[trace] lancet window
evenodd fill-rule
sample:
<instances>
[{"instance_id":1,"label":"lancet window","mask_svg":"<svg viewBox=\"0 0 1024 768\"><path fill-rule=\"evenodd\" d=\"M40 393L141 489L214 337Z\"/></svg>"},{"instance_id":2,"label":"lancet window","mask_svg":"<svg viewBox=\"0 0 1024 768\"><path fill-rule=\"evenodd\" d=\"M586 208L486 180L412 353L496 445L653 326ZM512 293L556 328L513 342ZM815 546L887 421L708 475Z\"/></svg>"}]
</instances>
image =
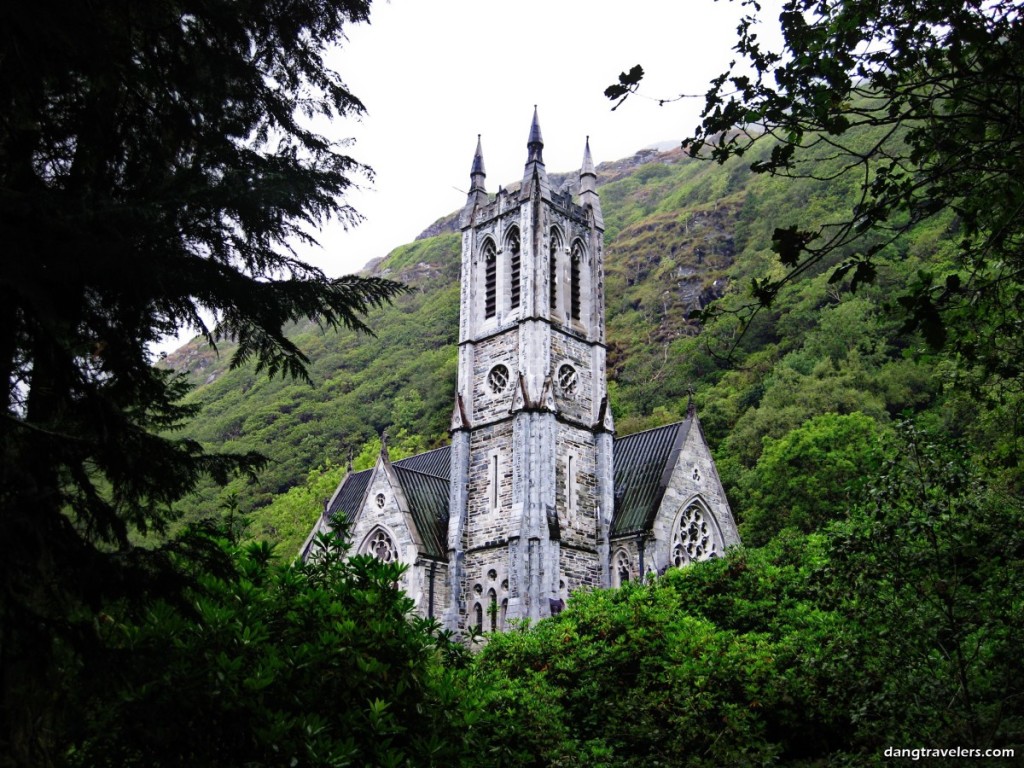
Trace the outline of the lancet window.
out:
<instances>
[{"instance_id":1,"label":"lancet window","mask_svg":"<svg viewBox=\"0 0 1024 768\"><path fill-rule=\"evenodd\" d=\"M619 550L616 555L614 567L616 578L616 586L621 586L629 582L631 577L631 568L629 554L624 550Z\"/></svg>"},{"instance_id":2,"label":"lancet window","mask_svg":"<svg viewBox=\"0 0 1024 768\"><path fill-rule=\"evenodd\" d=\"M510 233L508 240L509 258L510 288L510 305L511 309L515 309L520 306L521 284L521 243L519 229L513 229Z\"/></svg>"},{"instance_id":3,"label":"lancet window","mask_svg":"<svg viewBox=\"0 0 1024 768\"><path fill-rule=\"evenodd\" d=\"M582 247L578 242L573 246L570 262L570 303L571 319L578 320L581 318L581 287Z\"/></svg>"},{"instance_id":4,"label":"lancet window","mask_svg":"<svg viewBox=\"0 0 1024 768\"><path fill-rule=\"evenodd\" d=\"M558 254L561 248L561 239L557 229L552 229L550 236L549 275L549 304L552 311L557 310L558 292Z\"/></svg>"},{"instance_id":5,"label":"lancet window","mask_svg":"<svg viewBox=\"0 0 1024 768\"><path fill-rule=\"evenodd\" d=\"M497 301L497 256L495 247L493 242L488 240L484 247L485 289L485 318L491 318L496 315Z\"/></svg>"}]
</instances>

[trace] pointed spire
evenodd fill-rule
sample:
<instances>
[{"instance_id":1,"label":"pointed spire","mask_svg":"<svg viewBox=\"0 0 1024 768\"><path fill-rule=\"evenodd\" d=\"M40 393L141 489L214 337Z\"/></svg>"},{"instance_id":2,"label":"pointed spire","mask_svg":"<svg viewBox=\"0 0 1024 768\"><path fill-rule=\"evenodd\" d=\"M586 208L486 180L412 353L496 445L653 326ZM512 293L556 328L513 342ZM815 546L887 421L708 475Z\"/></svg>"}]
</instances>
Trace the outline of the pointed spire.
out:
<instances>
[{"instance_id":1,"label":"pointed spire","mask_svg":"<svg viewBox=\"0 0 1024 768\"><path fill-rule=\"evenodd\" d=\"M529 153L527 163L535 161L543 164L542 151L544 145L539 122L537 107L535 104L528 142L528 147Z\"/></svg>"},{"instance_id":2,"label":"pointed spire","mask_svg":"<svg viewBox=\"0 0 1024 768\"><path fill-rule=\"evenodd\" d=\"M478 133L478 140L473 160L471 171L471 184L470 193L485 190L484 180L486 175L482 151L481 135Z\"/></svg>"},{"instance_id":3,"label":"pointed spire","mask_svg":"<svg viewBox=\"0 0 1024 768\"><path fill-rule=\"evenodd\" d=\"M486 173L483 158L481 137L479 133L471 169L471 184L463 210L460 216L460 228L466 228L472 224L476 209L488 205L488 197L485 186L485 179Z\"/></svg>"},{"instance_id":4,"label":"pointed spire","mask_svg":"<svg viewBox=\"0 0 1024 768\"><path fill-rule=\"evenodd\" d=\"M593 214L595 225L603 229L603 218L600 205L600 200L596 190L597 177L589 144L589 136L587 136L582 164L580 172L580 204L586 208L590 208Z\"/></svg>"},{"instance_id":5,"label":"pointed spire","mask_svg":"<svg viewBox=\"0 0 1024 768\"><path fill-rule=\"evenodd\" d=\"M584 156L580 173L581 179L588 176L596 178L596 173L593 162L589 145L589 134L586 138Z\"/></svg>"},{"instance_id":6,"label":"pointed spire","mask_svg":"<svg viewBox=\"0 0 1024 768\"><path fill-rule=\"evenodd\" d=\"M520 194L520 199L524 200L528 198L534 189L534 182L536 182L537 192L542 199L550 199L551 194L542 154L544 144L539 123L538 111L535 104L528 142L528 156L524 172L523 182Z\"/></svg>"}]
</instances>

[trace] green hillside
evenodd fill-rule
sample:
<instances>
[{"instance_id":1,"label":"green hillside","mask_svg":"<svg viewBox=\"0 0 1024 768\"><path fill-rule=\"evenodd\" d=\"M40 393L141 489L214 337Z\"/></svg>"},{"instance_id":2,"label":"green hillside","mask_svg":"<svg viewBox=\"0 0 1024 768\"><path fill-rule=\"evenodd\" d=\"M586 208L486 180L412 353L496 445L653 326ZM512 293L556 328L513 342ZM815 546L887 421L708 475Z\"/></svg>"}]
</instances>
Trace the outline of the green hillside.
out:
<instances>
[{"instance_id":1,"label":"green hillside","mask_svg":"<svg viewBox=\"0 0 1024 768\"><path fill-rule=\"evenodd\" d=\"M839 456L858 440L876 448L898 420L913 416L926 424L952 427L1014 475L1019 439L1004 427L1016 400L983 408L954 385L951 363L930 353L916 336L899 332L904 318L894 309L896 292L917 273L945 261L952 251L951 217L932 223L901 246L890 270L853 293L846 282L829 283L829 263L783 291L770 311L760 310L741 334L739 325L752 280L781 270L770 246L774 228L840 217L855 190L842 184L754 176L747 170L753 157L720 165L694 160L677 150L659 154L648 151L597 169L606 224L606 277L610 386L619 435L679 419L692 390L743 533L749 543L765 542L787 522L812 530L858 491L876 455ZM282 553L295 550L351 456L360 466L372 458L377 435L387 429L393 450L405 454L444 444L454 388L458 301L459 242L450 216L430 227L429 236L398 248L372 267L374 272L406 282L413 290L367 318L376 335L325 332L314 325L295 326L291 334L311 360L312 385L281 379L269 381L248 369L228 370L229 349L214 353L194 342L168 358L171 365L188 372L196 386L190 398L202 405L202 415L189 432L215 450L261 450L273 460L255 484L235 481L240 510L251 513L248 536L281 544ZM815 467L827 467L828 503L805 519L797 512L775 515L788 472L813 488ZM227 492L210 487L187 502L186 519L219 514ZM715 300L724 311L703 328L689 317ZM822 451L828 457L782 456L788 445L790 451ZM829 413L847 421L822 421Z\"/></svg>"}]
</instances>

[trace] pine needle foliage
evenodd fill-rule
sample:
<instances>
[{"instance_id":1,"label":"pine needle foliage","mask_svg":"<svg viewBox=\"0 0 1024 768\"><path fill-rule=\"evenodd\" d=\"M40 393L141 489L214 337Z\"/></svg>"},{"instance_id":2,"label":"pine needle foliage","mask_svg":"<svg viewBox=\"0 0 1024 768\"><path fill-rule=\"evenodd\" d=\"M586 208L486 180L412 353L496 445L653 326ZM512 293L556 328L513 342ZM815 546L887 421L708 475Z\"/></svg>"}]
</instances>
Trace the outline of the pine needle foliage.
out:
<instances>
[{"instance_id":1,"label":"pine needle foliage","mask_svg":"<svg viewBox=\"0 0 1024 768\"><path fill-rule=\"evenodd\" d=\"M0 13L0 230L6 256L0 282L0 385L3 391L0 550L0 763L45 765L50 761L45 682L51 676L54 642L88 647L92 620L104 601L175 593L169 551L134 548L131 532L163 531L174 516L172 505L208 474L221 483L237 472L253 473L265 462L258 454L210 455L195 441L166 436L195 412L179 403L187 388L174 373L152 367L150 347L163 336L189 326L213 341L237 341L232 364L304 378L308 359L281 331L288 322L310 317L326 327L366 328L360 316L402 290L385 279L331 278L295 256L294 243L311 243L316 226L331 217L353 225L359 217L344 201L345 190L370 171L312 128L315 120L358 115L364 107L323 59L349 24L368 21L366 0L301 0L294 2L199 0L90 4L45 0L40 4L7 4Z\"/></svg>"}]
</instances>

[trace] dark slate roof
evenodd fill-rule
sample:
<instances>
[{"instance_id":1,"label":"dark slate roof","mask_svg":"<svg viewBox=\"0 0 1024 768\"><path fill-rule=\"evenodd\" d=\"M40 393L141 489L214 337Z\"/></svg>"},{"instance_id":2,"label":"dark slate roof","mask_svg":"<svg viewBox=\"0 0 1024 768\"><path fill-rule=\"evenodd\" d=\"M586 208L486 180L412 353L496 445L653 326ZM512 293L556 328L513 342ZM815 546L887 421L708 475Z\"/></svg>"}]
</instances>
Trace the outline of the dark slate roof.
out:
<instances>
[{"instance_id":1,"label":"dark slate roof","mask_svg":"<svg viewBox=\"0 0 1024 768\"><path fill-rule=\"evenodd\" d=\"M614 439L614 490L615 502L611 536L619 536L642 532L650 529L693 419ZM423 555L442 559L446 558L450 477L450 445L393 462L396 475L410 507L410 511L425 549ZM366 492L372 469L347 475L328 510L328 518L333 520L339 512L352 513L358 509Z\"/></svg>"},{"instance_id":2,"label":"dark slate roof","mask_svg":"<svg viewBox=\"0 0 1024 768\"><path fill-rule=\"evenodd\" d=\"M449 510L449 478L419 472L395 462L394 470L407 500L413 520L424 547L423 555L439 559L446 559Z\"/></svg>"},{"instance_id":3,"label":"dark slate roof","mask_svg":"<svg viewBox=\"0 0 1024 768\"><path fill-rule=\"evenodd\" d=\"M327 517L332 523L340 513L347 516L355 513L361 504L372 474L372 469L347 474L332 500L327 511Z\"/></svg>"},{"instance_id":4,"label":"dark slate roof","mask_svg":"<svg viewBox=\"0 0 1024 768\"><path fill-rule=\"evenodd\" d=\"M396 461L392 465L403 492L410 506L410 511L428 557L445 558L447 550L447 532L449 508L450 446L434 450ZM333 522L339 515L347 516L355 513L363 501L373 470L369 469L348 474L342 482L327 511L328 519Z\"/></svg>"},{"instance_id":5,"label":"dark slate roof","mask_svg":"<svg viewBox=\"0 0 1024 768\"><path fill-rule=\"evenodd\" d=\"M446 479L450 478L450 446L446 446L393 462L393 466L402 467Z\"/></svg>"},{"instance_id":6,"label":"dark slate roof","mask_svg":"<svg viewBox=\"0 0 1024 768\"><path fill-rule=\"evenodd\" d=\"M614 442L614 488L615 502L611 536L642 532L650 529L693 419L688 420L618 438Z\"/></svg>"}]
</instances>

